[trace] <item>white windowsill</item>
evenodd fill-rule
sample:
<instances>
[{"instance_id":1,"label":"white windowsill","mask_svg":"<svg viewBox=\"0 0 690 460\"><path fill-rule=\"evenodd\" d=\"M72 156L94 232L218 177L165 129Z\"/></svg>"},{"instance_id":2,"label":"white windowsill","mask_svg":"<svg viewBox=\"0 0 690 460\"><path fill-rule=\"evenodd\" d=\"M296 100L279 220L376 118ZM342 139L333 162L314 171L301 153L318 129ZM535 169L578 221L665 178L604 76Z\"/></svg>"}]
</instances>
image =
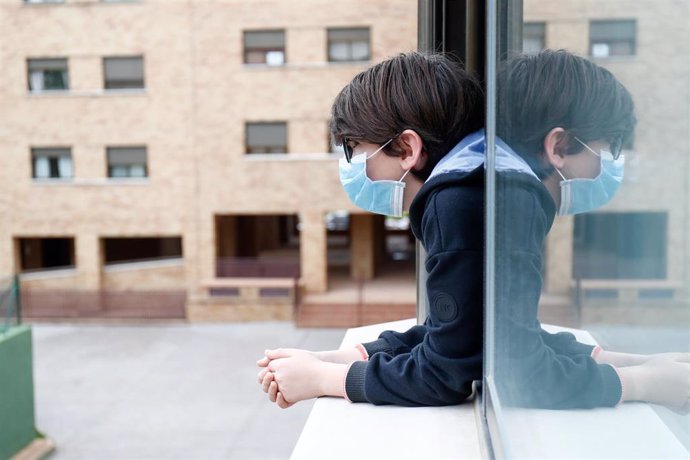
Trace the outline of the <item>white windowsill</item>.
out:
<instances>
[{"instance_id":1,"label":"white windowsill","mask_svg":"<svg viewBox=\"0 0 690 460\"><path fill-rule=\"evenodd\" d=\"M327 61L305 62L287 62L281 65L257 64L251 64L243 63L242 65L245 70L250 71L273 71L282 69L287 70L316 69L331 69L335 67L342 67L353 66L366 68L372 64L372 60L366 60L362 61Z\"/></svg>"},{"instance_id":2,"label":"white windowsill","mask_svg":"<svg viewBox=\"0 0 690 460\"><path fill-rule=\"evenodd\" d=\"M168 259L150 260L133 262L111 263L104 266L103 271L107 273L121 272L130 271L171 267L183 266L184 262L184 258L172 258Z\"/></svg>"},{"instance_id":3,"label":"white windowsill","mask_svg":"<svg viewBox=\"0 0 690 460\"><path fill-rule=\"evenodd\" d=\"M408 408L392 406L376 406L364 403L352 404L340 398L319 398L315 403L290 460L325 458L389 458L393 459L476 458L481 457L479 425L472 403L443 407ZM503 408L502 415L510 438L509 455L514 458L689 458L690 454L649 405L642 403L626 403L614 408L601 408L590 410L548 410L513 408ZM412 319L351 329L348 330L340 348L376 339L382 330L406 330L416 322ZM597 344L587 331L543 325L550 332L566 330L574 333L580 342Z\"/></svg>"},{"instance_id":4,"label":"white windowsill","mask_svg":"<svg viewBox=\"0 0 690 460\"><path fill-rule=\"evenodd\" d=\"M382 458L399 459L480 458L479 434L472 403L442 407L420 407L376 406L365 403L352 404L341 398L319 398L315 403L290 460L327 458L331 459ZM415 320L411 319L351 329L348 329L340 348L353 346L357 343L375 340L383 329L405 331L415 324Z\"/></svg>"},{"instance_id":5,"label":"white windowsill","mask_svg":"<svg viewBox=\"0 0 690 460\"><path fill-rule=\"evenodd\" d=\"M52 269L40 270L22 273L19 274L20 281L42 280L46 279L65 278L74 277L76 274L76 268L65 268L63 269Z\"/></svg>"},{"instance_id":6,"label":"white windowsill","mask_svg":"<svg viewBox=\"0 0 690 460\"><path fill-rule=\"evenodd\" d=\"M70 89L64 90L52 90L32 91L30 90L26 92L28 98L44 98L59 97L63 98L76 97L138 97L147 96L146 88L136 89L102 89L80 90L74 90Z\"/></svg>"},{"instance_id":7,"label":"white windowsill","mask_svg":"<svg viewBox=\"0 0 690 460\"><path fill-rule=\"evenodd\" d=\"M149 178L80 178L58 179L33 179L31 184L38 186L112 186L145 186L150 184Z\"/></svg>"}]
</instances>

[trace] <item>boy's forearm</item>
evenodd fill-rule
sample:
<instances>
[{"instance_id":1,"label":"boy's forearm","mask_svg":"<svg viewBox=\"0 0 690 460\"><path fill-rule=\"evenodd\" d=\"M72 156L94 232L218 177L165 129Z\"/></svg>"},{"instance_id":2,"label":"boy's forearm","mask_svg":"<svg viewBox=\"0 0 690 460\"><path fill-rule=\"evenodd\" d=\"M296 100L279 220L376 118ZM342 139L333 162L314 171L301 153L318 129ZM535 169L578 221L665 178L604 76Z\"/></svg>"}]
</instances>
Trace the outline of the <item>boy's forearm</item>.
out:
<instances>
[{"instance_id":1,"label":"boy's forearm","mask_svg":"<svg viewBox=\"0 0 690 460\"><path fill-rule=\"evenodd\" d=\"M325 396L345 397L345 391L344 384L347 371L349 367L347 364L343 364L323 362L320 380L321 386L321 394Z\"/></svg>"},{"instance_id":2,"label":"boy's forearm","mask_svg":"<svg viewBox=\"0 0 690 460\"><path fill-rule=\"evenodd\" d=\"M610 364L616 367L625 367L641 365L648 359L647 355L624 353L601 350L596 356L595 361L600 364Z\"/></svg>"},{"instance_id":3,"label":"boy's forearm","mask_svg":"<svg viewBox=\"0 0 690 460\"><path fill-rule=\"evenodd\" d=\"M331 363L348 364L352 362L365 359L359 349L355 347L349 347L342 349L316 352L317 357L323 361L329 362Z\"/></svg>"}]
</instances>

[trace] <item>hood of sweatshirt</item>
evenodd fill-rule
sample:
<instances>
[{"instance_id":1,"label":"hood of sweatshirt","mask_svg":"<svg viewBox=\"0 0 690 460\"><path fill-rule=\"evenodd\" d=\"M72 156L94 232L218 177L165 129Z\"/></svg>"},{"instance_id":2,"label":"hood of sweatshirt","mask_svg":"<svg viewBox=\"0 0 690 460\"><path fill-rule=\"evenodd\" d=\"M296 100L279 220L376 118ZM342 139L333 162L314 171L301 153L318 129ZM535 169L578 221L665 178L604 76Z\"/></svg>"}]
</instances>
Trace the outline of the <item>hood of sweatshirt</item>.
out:
<instances>
[{"instance_id":1,"label":"hood of sweatshirt","mask_svg":"<svg viewBox=\"0 0 690 460\"><path fill-rule=\"evenodd\" d=\"M410 207L410 221L413 232L418 239L421 235L421 221L426 202L430 195L439 188L464 183L484 184L486 143L483 129L470 134L464 138L439 161L414 199ZM525 161L500 139L496 138L496 147L495 168L498 180L505 178L528 187L535 188L541 199L542 205L547 209L547 215L555 216L555 204L542 182Z\"/></svg>"}]
</instances>

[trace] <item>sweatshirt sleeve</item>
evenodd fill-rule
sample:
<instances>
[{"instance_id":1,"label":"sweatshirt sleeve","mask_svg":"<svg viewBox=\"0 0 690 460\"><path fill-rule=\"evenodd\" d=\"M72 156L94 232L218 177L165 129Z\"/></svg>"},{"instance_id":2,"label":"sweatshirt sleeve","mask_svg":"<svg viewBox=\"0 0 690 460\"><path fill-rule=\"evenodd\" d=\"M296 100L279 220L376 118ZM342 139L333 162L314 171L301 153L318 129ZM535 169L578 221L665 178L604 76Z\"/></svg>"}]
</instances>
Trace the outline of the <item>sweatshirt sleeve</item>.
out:
<instances>
[{"instance_id":1,"label":"sweatshirt sleeve","mask_svg":"<svg viewBox=\"0 0 690 460\"><path fill-rule=\"evenodd\" d=\"M591 357L592 348L578 343L568 334L546 334L536 320L538 303L542 287L541 273L542 259L541 248L548 229L546 216L536 194L522 188L512 187L499 194L496 213L497 221L495 294L496 298L495 337L495 379L502 401L512 405L557 409L614 406L620 401L622 392L621 382L613 366L597 364Z\"/></svg>"},{"instance_id":2,"label":"sweatshirt sleeve","mask_svg":"<svg viewBox=\"0 0 690 460\"><path fill-rule=\"evenodd\" d=\"M385 331L379 335L378 339L374 341L362 344L366 351L369 357L379 352L384 352L393 356L410 352L412 348L421 343L426 333L426 325L416 325L404 332L390 331Z\"/></svg>"},{"instance_id":3,"label":"sweatshirt sleeve","mask_svg":"<svg viewBox=\"0 0 690 460\"><path fill-rule=\"evenodd\" d=\"M566 331L555 333L550 333L542 329L541 328L540 333L545 345L553 349L556 353L569 356L580 355L586 355L591 356L594 349L594 346L581 343L577 341L575 335Z\"/></svg>"},{"instance_id":4,"label":"sweatshirt sleeve","mask_svg":"<svg viewBox=\"0 0 690 460\"><path fill-rule=\"evenodd\" d=\"M347 373L345 384L347 397L353 402L366 401L376 404L393 404L407 406L431 406L457 404L465 400L471 393L472 381L480 379L482 374L483 297L483 236L477 229L483 225L483 209L478 191L452 188L443 190L429 197L422 221L424 244L428 254L426 265L428 276L426 287L429 301L429 315L424 328L419 327L408 336L383 333L381 339L390 345L390 349L373 354L368 361L354 362ZM421 340L413 346L413 341L407 341L410 336Z\"/></svg>"}]
</instances>

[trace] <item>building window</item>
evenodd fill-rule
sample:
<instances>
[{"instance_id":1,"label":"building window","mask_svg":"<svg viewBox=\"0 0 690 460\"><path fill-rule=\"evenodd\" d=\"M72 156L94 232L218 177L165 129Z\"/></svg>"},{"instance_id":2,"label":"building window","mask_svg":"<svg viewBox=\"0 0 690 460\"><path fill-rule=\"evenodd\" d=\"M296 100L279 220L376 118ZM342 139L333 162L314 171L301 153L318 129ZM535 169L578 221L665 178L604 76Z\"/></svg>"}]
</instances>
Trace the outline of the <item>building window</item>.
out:
<instances>
[{"instance_id":1,"label":"building window","mask_svg":"<svg viewBox=\"0 0 690 460\"><path fill-rule=\"evenodd\" d=\"M265 123L246 123L246 153L251 154L262 153L266 154L275 153L287 153L287 124L284 122L275 122Z\"/></svg>"},{"instance_id":2,"label":"building window","mask_svg":"<svg viewBox=\"0 0 690 460\"><path fill-rule=\"evenodd\" d=\"M143 57L111 57L103 59L105 81L104 85L105 89L144 89L144 70Z\"/></svg>"},{"instance_id":3,"label":"building window","mask_svg":"<svg viewBox=\"0 0 690 460\"><path fill-rule=\"evenodd\" d=\"M56 58L52 59L27 59L28 71L28 83L29 91L35 92L46 91L63 91L69 89L68 72L68 66L67 59L63 58Z\"/></svg>"},{"instance_id":4,"label":"building window","mask_svg":"<svg viewBox=\"0 0 690 460\"><path fill-rule=\"evenodd\" d=\"M69 179L73 177L72 158L70 148L31 148L32 160L32 177L35 179Z\"/></svg>"},{"instance_id":5,"label":"building window","mask_svg":"<svg viewBox=\"0 0 690 460\"><path fill-rule=\"evenodd\" d=\"M667 271L667 235L668 217L666 212L648 212L602 213L575 215L573 273L575 278L588 279L665 279Z\"/></svg>"},{"instance_id":6,"label":"building window","mask_svg":"<svg viewBox=\"0 0 690 460\"><path fill-rule=\"evenodd\" d=\"M103 238L104 264L125 263L183 258L182 248L182 237L120 237L118 238Z\"/></svg>"},{"instance_id":7,"label":"building window","mask_svg":"<svg viewBox=\"0 0 690 460\"><path fill-rule=\"evenodd\" d=\"M56 269L74 268L75 261L74 238L18 238L20 272L26 272Z\"/></svg>"},{"instance_id":8,"label":"building window","mask_svg":"<svg viewBox=\"0 0 690 460\"><path fill-rule=\"evenodd\" d=\"M523 52L527 54L536 54L545 48L545 22L534 22L532 23L525 23L523 26Z\"/></svg>"},{"instance_id":9,"label":"building window","mask_svg":"<svg viewBox=\"0 0 690 460\"><path fill-rule=\"evenodd\" d=\"M147 157L147 151L146 147L107 147L108 178L144 178L148 176Z\"/></svg>"},{"instance_id":10,"label":"building window","mask_svg":"<svg viewBox=\"0 0 690 460\"><path fill-rule=\"evenodd\" d=\"M635 20L594 20L590 22L590 55L595 58L603 58L611 56L625 56L634 55L636 51L636 24Z\"/></svg>"},{"instance_id":11,"label":"building window","mask_svg":"<svg viewBox=\"0 0 690 460\"><path fill-rule=\"evenodd\" d=\"M370 32L369 28L333 28L328 30L327 34L328 38L328 60L332 62L361 61L365 61L370 59Z\"/></svg>"},{"instance_id":12,"label":"building window","mask_svg":"<svg viewBox=\"0 0 690 460\"><path fill-rule=\"evenodd\" d=\"M277 66L285 64L285 33L281 30L273 30L269 31L244 31L244 64L263 64Z\"/></svg>"}]
</instances>

